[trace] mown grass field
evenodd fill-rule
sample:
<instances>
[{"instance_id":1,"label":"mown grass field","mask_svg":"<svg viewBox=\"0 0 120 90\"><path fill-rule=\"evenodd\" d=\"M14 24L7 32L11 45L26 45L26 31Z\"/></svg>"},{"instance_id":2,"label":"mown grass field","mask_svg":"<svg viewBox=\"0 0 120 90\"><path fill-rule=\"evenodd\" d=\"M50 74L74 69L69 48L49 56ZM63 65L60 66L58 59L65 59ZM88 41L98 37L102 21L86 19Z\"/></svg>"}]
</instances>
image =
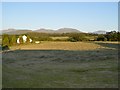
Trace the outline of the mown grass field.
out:
<instances>
[{"instance_id":1,"label":"mown grass field","mask_svg":"<svg viewBox=\"0 0 120 90\"><path fill-rule=\"evenodd\" d=\"M2 53L3 57L2 56L3 64L2 69L3 74L2 77L3 81L2 84L3 88L117 88L118 86L118 43L114 43L94 42L43 42L39 44L20 45L18 46L10 47L15 51L4 52Z\"/></svg>"},{"instance_id":2,"label":"mown grass field","mask_svg":"<svg viewBox=\"0 0 120 90\"><path fill-rule=\"evenodd\" d=\"M105 47L95 43L85 42L64 42L52 41L54 42L48 41L44 41L39 44L33 44L35 43L31 44L27 44L14 46L10 47L10 49L14 50L18 49L23 50L93 50L101 48L107 48Z\"/></svg>"}]
</instances>

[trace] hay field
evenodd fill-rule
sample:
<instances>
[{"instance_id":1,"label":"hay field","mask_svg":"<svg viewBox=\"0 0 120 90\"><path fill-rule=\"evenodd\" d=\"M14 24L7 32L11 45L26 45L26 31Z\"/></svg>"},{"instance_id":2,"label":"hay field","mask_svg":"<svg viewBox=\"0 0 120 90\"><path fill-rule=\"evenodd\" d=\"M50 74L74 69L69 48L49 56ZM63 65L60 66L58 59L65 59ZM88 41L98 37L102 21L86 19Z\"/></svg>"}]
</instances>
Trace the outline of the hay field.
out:
<instances>
[{"instance_id":1,"label":"hay field","mask_svg":"<svg viewBox=\"0 0 120 90\"><path fill-rule=\"evenodd\" d=\"M91 43L85 42L79 42L75 43L69 42L65 43L65 42L43 42L40 44L34 44L18 46L11 47L11 49L18 49L20 48L22 50L16 50L2 53L3 57L2 56L3 64L2 69L3 75L2 80L3 78L3 82L2 84L3 88L117 88L118 86L118 44L107 43L89 42ZM68 45L69 49L67 47Z\"/></svg>"},{"instance_id":2,"label":"hay field","mask_svg":"<svg viewBox=\"0 0 120 90\"><path fill-rule=\"evenodd\" d=\"M64 36L65 37L61 36L63 37L49 37L52 38L54 40L59 40L57 39L62 40L66 40L70 37Z\"/></svg>"},{"instance_id":3,"label":"hay field","mask_svg":"<svg viewBox=\"0 0 120 90\"><path fill-rule=\"evenodd\" d=\"M105 47L95 43L85 42L54 42L48 41L44 41L39 44L31 44L27 45L29 44L23 45L12 46L11 49L14 50L14 49L17 50L15 49L28 50L95 50L96 49L107 48Z\"/></svg>"}]
</instances>

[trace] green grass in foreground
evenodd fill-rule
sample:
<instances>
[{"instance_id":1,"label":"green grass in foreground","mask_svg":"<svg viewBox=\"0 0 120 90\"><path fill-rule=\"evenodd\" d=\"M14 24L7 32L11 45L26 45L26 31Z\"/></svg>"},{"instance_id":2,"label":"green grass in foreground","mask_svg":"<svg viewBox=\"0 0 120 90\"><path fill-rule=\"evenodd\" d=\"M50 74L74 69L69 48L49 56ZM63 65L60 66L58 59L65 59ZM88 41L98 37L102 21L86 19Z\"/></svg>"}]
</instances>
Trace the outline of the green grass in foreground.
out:
<instances>
[{"instance_id":1,"label":"green grass in foreground","mask_svg":"<svg viewBox=\"0 0 120 90\"><path fill-rule=\"evenodd\" d=\"M4 52L3 55L3 84L3 88L97 88L114 88L118 87L118 59L118 55L117 50L104 50L84 51L75 51L55 50L15 50L17 51Z\"/></svg>"}]
</instances>

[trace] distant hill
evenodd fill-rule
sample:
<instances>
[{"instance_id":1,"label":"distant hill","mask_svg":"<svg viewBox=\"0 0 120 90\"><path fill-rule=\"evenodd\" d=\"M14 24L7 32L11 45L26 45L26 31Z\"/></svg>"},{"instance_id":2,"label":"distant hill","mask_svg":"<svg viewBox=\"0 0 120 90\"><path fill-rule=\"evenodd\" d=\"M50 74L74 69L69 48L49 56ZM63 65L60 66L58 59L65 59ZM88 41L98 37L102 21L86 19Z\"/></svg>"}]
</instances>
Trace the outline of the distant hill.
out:
<instances>
[{"instance_id":1,"label":"distant hill","mask_svg":"<svg viewBox=\"0 0 120 90\"><path fill-rule=\"evenodd\" d=\"M36 32L49 33L70 33L74 32L77 33L81 33L79 30L70 28L61 28L57 30L46 29L42 29L36 30L34 31Z\"/></svg>"},{"instance_id":2,"label":"distant hill","mask_svg":"<svg viewBox=\"0 0 120 90\"><path fill-rule=\"evenodd\" d=\"M40 28L42 29L34 30L35 31L29 30L24 30L20 29L22 30L12 29L2 30L2 34L12 34L10 35L14 34L18 35L21 34L25 34L31 32L44 33L82 33L82 32L76 29L70 28L61 28L57 30L46 29Z\"/></svg>"},{"instance_id":3,"label":"distant hill","mask_svg":"<svg viewBox=\"0 0 120 90\"><path fill-rule=\"evenodd\" d=\"M82 33L82 32L76 29L70 28L61 28L57 30L56 29L55 33Z\"/></svg>"},{"instance_id":4,"label":"distant hill","mask_svg":"<svg viewBox=\"0 0 120 90\"><path fill-rule=\"evenodd\" d=\"M14 29L9 29L5 30L2 30L1 33L7 33L17 31Z\"/></svg>"},{"instance_id":5,"label":"distant hill","mask_svg":"<svg viewBox=\"0 0 120 90\"><path fill-rule=\"evenodd\" d=\"M45 33L54 33L56 31L49 29L42 29L44 28L36 30L33 32Z\"/></svg>"},{"instance_id":6,"label":"distant hill","mask_svg":"<svg viewBox=\"0 0 120 90\"><path fill-rule=\"evenodd\" d=\"M18 35L21 34L25 34L29 32L32 32L32 30L19 30L13 29L10 29L6 30L2 30L2 34L14 34Z\"/></svg>"},{"instance_id":7,"label":"distant hill","mask_svg":"<svg viewBox=\"0 0 120 90\"><path fill-rule=\"evenodd\" d=\"M92 32L95 34L106 34L107 31L100 30L98 31Z\"/></svg>"}]
</instances>

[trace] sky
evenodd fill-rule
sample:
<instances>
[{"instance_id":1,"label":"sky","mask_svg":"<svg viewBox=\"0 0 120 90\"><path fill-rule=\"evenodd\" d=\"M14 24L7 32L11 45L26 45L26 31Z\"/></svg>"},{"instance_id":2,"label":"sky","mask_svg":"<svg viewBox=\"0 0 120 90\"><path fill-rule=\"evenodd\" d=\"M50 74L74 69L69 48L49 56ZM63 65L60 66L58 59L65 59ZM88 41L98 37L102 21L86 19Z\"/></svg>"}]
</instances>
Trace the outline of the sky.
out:
<instances>
[{"instance_id":1,"label":"sky","mask_svg":"<svg viewBox=\"0 0 120 90\"><path fill-rule=\"evenodd\" d=\"M74 28L84 32L91 32L99 30L103 30L107 31L118 30L118 3L116 2L2 2L2 28L0 25L0 28L5 29L11 28L20 29L29 29L34 30L42 28L51 29L58 30L56 29L63 28Z\"/></svg>"}]
</instances>

